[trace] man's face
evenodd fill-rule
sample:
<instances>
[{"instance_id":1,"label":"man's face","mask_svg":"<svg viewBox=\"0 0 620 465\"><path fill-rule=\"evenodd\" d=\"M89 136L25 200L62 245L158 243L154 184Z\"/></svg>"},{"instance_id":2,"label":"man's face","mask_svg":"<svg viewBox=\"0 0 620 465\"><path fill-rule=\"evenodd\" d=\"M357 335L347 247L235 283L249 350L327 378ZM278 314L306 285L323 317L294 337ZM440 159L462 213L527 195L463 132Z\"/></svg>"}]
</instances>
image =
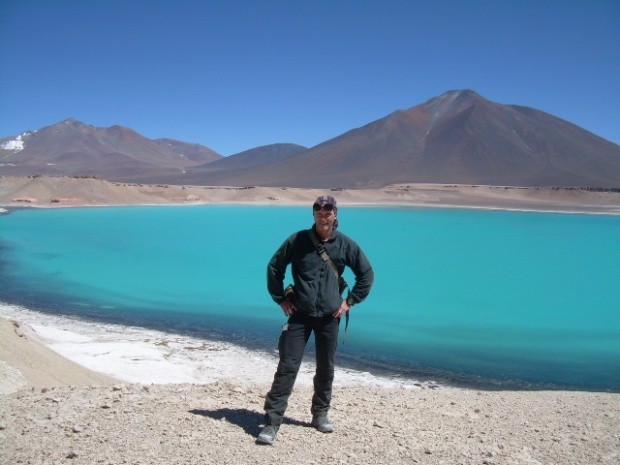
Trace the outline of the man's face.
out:
<instances>
[{"instance_id":1,"label":"man's face","mask_svg":"<svg viewBox=\"0 0 620 465\"><path fill-rule=\"evenodd\" d=\"M337 216L337 210L333 209L331 205L323 205L318 211L315 206L313 210L314 214L314 218L317 229L325 231L332 228Z\"/></svg>"}]
</instances>

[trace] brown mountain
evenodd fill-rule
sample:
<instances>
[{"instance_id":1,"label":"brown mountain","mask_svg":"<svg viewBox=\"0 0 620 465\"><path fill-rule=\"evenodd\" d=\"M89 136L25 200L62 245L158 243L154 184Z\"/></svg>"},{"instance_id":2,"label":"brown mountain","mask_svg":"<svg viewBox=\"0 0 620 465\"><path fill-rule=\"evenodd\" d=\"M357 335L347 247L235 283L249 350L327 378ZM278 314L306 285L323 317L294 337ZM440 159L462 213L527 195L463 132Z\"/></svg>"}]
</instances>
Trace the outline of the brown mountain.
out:
<instances>
[{"instance_id":1,"label":"brown mountain","mask_svg":"<svg viewBox=\"0 0 620 465\"><path fill-rule=\"evenodd\" d=\"M278 143L255 148L226 157L213 162L207 163L187 169L184 173L165 176L152 180L161 183L197 185L227 185L227 180L234 176L238 178L246 177L251 180L254 170L266 166L276 166L282 161L295 156L307 150L305 146L289 143ZM255 185L251 181L248 185ZM208 183L204 182L208 178Z\"/></svg>"},{"instance_id":2,"label":"brown mountain","mask_svg":"<svg viewBox=\"0 0 620 465\"><path fill-rule=\"evenodd\" d=\"M397 111L385 117L308 149L294 144L276 144L260 147L225 158L205 147L167 139L150 140L125 127L96 128L71 120L19 136L0 140L0 175L64 174L93 175L116 181L210 185L335 188L372 188L398 183L414 182L519 186L543 186L620 187L620 146L545 112L521 106L494 103L469 90L448 92L409 109Z\"/></svg>"},{"instance_id":3,"label":"brown mountain","mask_svg":"<svg viewBox=\"0 0 620 465\"><path fill-rule=\"evenodd\" d=\"M67 119L62 122L0 141L0 175L93 175L108 179L129 181L182 172L187 168L222 158L223 157L207 147L167 139L151 140L128 128L117 126L106 128L100 128L85 124L73 119Z\"/></svg>"},{"instance_id":4,"label":"brown mountain","mask_svg":"<svg viewBox=\"0 0 620 465\"><path fill-rule=\"evenodd\" d=\"M620 187L620 147L568 122L538 110L521 106L494 103L469 90L448 92L407 110L399 111L318 145L293 157L256 167L245 172L234 170L227 173L205 171L200 180L194 179L198 184L282 186L333 188L379 187L395 183L420 182L524 186L563 186Z\"/></svg>"},{"instance_id":5,"label":"brown mountain","mask_svg":"<svg viewBox=\"0 0 620 465\"><path fill-rule=\"evenodd\" d=\"M202 164L209 163L223 159L223 156L211 149L200 144L183 142L178 140L167 138L153 139L156 144L168 150L180 155L193 162Z\"/></svg>"}]
</instances>

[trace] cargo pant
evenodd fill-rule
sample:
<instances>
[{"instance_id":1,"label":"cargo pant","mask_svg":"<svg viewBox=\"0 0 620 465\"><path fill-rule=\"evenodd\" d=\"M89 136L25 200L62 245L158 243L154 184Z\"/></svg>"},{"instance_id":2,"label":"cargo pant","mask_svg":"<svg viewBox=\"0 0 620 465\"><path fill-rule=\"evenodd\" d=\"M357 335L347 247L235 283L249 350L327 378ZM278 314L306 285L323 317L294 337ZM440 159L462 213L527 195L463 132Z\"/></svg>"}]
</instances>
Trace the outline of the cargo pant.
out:
<instances>
[{"instance_id":1,"label":"cargo pant","mask_svg":"<svg viewBox=\"0 0 620 465\"><path fill-rule=\"evenodd\" d=\"M288 403L301 363L306 345L312 332L315 334L316 358L316 372L314 378L314 394L312 400L311 410L312 414L326 414L329 409L332 395L332 386L334 375L335 356L338 339L338 332L340 319L335 319L330 315L323 317L312 317L301 315L292 315L284 327L279 340L279 364L270 390L266 397L264 408L265 412L265 424L279 426L282 422Z\"/></svg>"}]
</instances>

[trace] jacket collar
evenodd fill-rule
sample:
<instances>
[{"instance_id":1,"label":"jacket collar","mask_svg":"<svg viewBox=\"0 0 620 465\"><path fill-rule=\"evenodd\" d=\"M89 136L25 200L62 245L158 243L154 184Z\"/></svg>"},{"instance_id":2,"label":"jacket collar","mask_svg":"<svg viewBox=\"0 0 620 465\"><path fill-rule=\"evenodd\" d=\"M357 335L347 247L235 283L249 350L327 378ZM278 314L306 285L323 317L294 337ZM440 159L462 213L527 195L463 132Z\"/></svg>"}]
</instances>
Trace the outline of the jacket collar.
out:
<instances>
[{"instance_id":1,"label":"jacket collar","mask_svg":"<svg viewBox=\"0 0 620 465\"><path fill-rule=\"evenodd\" d=\"M329 238L324 242L332 242L336 237L338 233L336 228L332 228L331 234ZM313 230L317 238L322 241L322 239L316 228L316 224L313 224L311 229Z\"/></svg>"}]
</instances>

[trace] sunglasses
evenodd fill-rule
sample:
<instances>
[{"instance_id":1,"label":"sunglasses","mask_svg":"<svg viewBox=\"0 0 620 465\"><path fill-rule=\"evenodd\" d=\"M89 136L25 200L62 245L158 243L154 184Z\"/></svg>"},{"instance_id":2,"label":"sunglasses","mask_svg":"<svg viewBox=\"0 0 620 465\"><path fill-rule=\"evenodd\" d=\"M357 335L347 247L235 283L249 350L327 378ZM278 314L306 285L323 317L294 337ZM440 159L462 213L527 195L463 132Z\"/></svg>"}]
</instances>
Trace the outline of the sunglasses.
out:
<instances>
[{"instance_id":1,"label":"sunglasses","mask_svg":"<svg viewBox=\"0 0 620 465\"><path fill-rule=\"evenodd\" d=\"M334 206L331 204L326 204L322 205L315 203L313 206L313 210L316 211L320 211L321 209L325 211L329 212L334 210Z\"/></svg>"}]
</instances>

